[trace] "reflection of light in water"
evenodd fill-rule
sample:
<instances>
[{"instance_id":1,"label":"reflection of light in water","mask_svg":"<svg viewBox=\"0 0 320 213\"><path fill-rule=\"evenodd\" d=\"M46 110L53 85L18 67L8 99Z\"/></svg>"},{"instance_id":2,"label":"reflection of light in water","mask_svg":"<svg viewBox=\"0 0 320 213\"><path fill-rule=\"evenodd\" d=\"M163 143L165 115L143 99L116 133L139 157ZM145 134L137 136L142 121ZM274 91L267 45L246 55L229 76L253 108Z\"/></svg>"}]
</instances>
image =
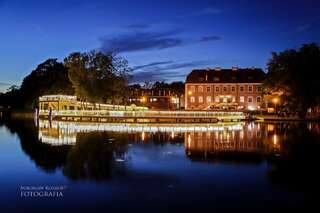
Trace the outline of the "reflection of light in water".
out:
<instances>
[{"instance_id":1,"label":"reflection of light in water","mask_svg":"<svg viewBox=\"0 0 320 213\"><path fill-rule=\"evenodd\" d=\"M273 131L274 131L274 125L272 124L268 124L267 127L268 132Z\"/></svg>"},{"instance_id":2,"label":"reflection of light in water","mask_svg":"<svg viewBox=\"0 0 320 213\"><path fill-rule=\"evenodd\" d=\"M191 132L207 132L210 136L210 132L214 132L216 139L220 136L222 140L224 132L239 130L243 130L243 123L205 124L196 124L192 125L188 124L146 124L129 124L91 123L79 122L57 121L52 121L51 127L48 120L39 120L39 139L44 143L55 145L72 145L76 143L76 137L77 133L81 133L97 131L122 132L134 133L141 132L141 137L144 141L146 136L145 132L154 133L158 132L171 133L171 137L174 138L176 133ZM188 139L188 143L191 144L191 137L189 134ZM228 134L225 137L228 141L230 136Z\"/></svg>"},{"instance_id":3,"label":"reflection of light in water","mask_svg":"<svg viewBox=\"0 0 320 213\"><path fill-rule=\"evenodd\" d=\"M188 147L192 146L191 145L191 136L192 135L188 134Z\"/></svg>"},{"instance_id":4,"label":"reflection of light in water","mask_svg":"<svg viewBox=\"0 0 320 213\"><path fill-rule=\"evenodd\" d=\"M275 133L273 136L273 144L276 145L277 145L277 135Z\"/></svg>"},{"instance_id":5,"label":"reflection of light in water","mask_svg":"<svg viewBox=\"0 0 320 213\"><path fill-rule=\"evenodd\" d=\"M141 137L143 142L145 139L145 132L142 132Z\"/></svg>"},{"instance_id":6,"label":"reflection of light in water","mask_svg":"<svg viewBox=\"0 0 320 213\"><path fill-rule=\"evenodd\" d=\"M49 135L51 134L47 132L43 132L39 131L38 137L41 142L44 143L49 144L54 146L65 145L72 145L76 143L76 134L68 135L59 135L58 137L55 135Z\"/></svg>"},{"instance_id":7,"label":"reflection of light in water","mask_svg":"<svg viewBox=\"0 0 320 213\"><path fill-rule=\"evenodd\" d=\"M69 133L78 132L105 131L124 132L195 132L193 131L200 132L216 131L231 130L241 130L244 123L219 124L207 125L173 124L162 125L134 124L120 124L98 123L81 123L73 122L57 121L53 121L51 128L57 129L58 128ZM39 128L50 128L48 120L39 120Z\"/></svg>"}]
</instances>

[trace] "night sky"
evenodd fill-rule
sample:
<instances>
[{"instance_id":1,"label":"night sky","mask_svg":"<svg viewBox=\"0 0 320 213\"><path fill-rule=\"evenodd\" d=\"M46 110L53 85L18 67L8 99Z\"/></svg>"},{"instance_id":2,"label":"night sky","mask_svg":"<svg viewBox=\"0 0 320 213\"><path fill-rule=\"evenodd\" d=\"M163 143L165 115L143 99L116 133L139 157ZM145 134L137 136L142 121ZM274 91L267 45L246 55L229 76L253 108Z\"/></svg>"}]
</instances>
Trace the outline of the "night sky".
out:
<instances>
[{"instance_id":1,"label":"night sky","mask_svg":"<svg viewBox=\"0 0 320 213\"><path fill-rule=\"evenodd\" d=\"M27 0L0 0L0 63L0 87L3 83L14 84L20 84L24 76L28 74L40 63L50 57L61 60L70 53L76 51L89 51L93 49L116 52L127 59L135 74L133 81L138 82L161 80L172 81L185 79L185 75L195 68L202 68L219 66L226 68L234 66L245 67L259 67L265 70L272 51L279 51L289 48L299 48L303 43L315 42L319 44L320 40L320 0L313 0L250 0L197 1L131 0L100 1L96 0L85 1L67 0L44 1Z\"/></svg>"}]
</instances>

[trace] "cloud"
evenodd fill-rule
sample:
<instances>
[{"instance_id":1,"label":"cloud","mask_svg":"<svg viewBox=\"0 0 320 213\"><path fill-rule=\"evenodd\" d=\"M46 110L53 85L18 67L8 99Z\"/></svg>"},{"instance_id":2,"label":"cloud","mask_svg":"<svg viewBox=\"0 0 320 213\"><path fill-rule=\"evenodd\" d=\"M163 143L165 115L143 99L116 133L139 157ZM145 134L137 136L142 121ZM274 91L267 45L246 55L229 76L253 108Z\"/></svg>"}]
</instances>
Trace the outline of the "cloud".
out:
<instances>
[{"instance_id":1,"label":"cloud","mask_svg":"<svg viewBox=\"0 0 320 213\"><path fill-rule=\"evenodd\" d=\"M205 36L203 37L198 41L202 42L204 42L215 41L223 39L219 36L212 35L214 36Z\"/></svg>"},{"instance_id":2,"label":"cloud","mask_svg":"<svg viewBox=\"0 0 320 213\"><path fill-rule=\"evenodd\" d=\"M101 43L100 50L107 53L111 52L116 53L133 52L149 50L159 50L182 46L202 42L207 42L220 40L223 38L214 35L201 37L200 39L186 40L179 36L179 31L175 30L173 31L158 32L144 31L132 31L119 35L115 37L111 37L107 36L100 38Z\"/></svg>"},{"instance_id":3,"label":"cloud","mask_svg":"<svg viewBox=\"0 0 320 213\"><path fill-rule=\"evenodd\" d=\"M159 62L155 62L144 65L138 66L140 67L139 69L135 69L135 73L133 75L132 83L152 82L157 81L164 81L171 80L174 78L178 78L183 79L185 78L187 74L192 69L201 66L205 66L210 64L217 63L217 62L210 60L205 60L201 61L181 62L171 62L167 61Z\"/></svg>"},{"instance_id":4,"label":"cloud","mask_svg":"<svg viewBox=\"0 0 320 213\"><path fill-rule=\"evenodd\" d=\"M152 27L152 24L131 24L133 25L128 25L126 28L138 30L145 29Z\"/></svg>"},{"instance_id":5,"label":"cloud","mask_svg":"<svg viewBox=\"0 0 320 213\"><path fill-rule=\"evenodd\" d=\"M153 62L148 64L137 66L132 67L133 70L137 70L149 67L153 67L159 65L169 64L173 62L174 61L160 61L158 62Z\"/></svg>"},{"instance_id":6,"label":"cloud","mask_svg":"<svg viewBox=\"0 0 320 213\"><path fill-rule=\"evenodd\" d=\"M102 43L101 50L105 52L112 52L116 53L129 52L140 51L145 50L158 49L158 50L170 48L183 45L182 39L177 37L177 31L169 31L167 32L136 32L124 34L120 35L116 37L105 37L100 39Z\"/></svg>"},{"instance_id":7,"label":"cloud","mask_svg":"<svg viewBox=\"0 0 320 213\"><path fill-rule=\"evenodd\" d=\"M216 15L222 13L222 10L218 8L208 7L210 8L205 8L197 11L186 14L182 16L179 16L183 18L184 17L190 17L201 16L212 15Z\"/></svg>"},{"instance_id":8,"label":"cloud","mask_svg":"<svg viewBox=\"0 0 320 213\"><path fill-rule=\"evenodd\" d=\"M310 23L309 23L302 25L299 26L294 30L298 33L303 32L309 30L311 28L312 28L313 25Z\"/></svg>"}]
</instances>

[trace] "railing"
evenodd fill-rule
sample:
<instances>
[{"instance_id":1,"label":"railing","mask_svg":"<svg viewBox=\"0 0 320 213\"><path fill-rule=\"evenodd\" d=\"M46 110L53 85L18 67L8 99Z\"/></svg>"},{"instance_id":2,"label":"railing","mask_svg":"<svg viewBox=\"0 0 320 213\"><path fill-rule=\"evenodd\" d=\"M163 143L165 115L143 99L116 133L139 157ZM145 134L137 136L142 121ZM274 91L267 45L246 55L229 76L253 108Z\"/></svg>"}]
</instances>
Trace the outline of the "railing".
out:
<instances>
[{"instance_id":1,"label":"railing","mask_svg":"<svg viewBox=\"0 0 320 213\"><path fill-rule=\"evenodd\" d=\"M123 111L101 110L62 110L58 111L52 110L52 116L81 117L110 117L141 118L215 118L219 119L223 118L234 119L244 119L245 117L244 113L242 112L230 111L226 112L222 111L150 111ZM49 110L40 110L40 115L49 115Z\"/></svg>"}]
</instances>

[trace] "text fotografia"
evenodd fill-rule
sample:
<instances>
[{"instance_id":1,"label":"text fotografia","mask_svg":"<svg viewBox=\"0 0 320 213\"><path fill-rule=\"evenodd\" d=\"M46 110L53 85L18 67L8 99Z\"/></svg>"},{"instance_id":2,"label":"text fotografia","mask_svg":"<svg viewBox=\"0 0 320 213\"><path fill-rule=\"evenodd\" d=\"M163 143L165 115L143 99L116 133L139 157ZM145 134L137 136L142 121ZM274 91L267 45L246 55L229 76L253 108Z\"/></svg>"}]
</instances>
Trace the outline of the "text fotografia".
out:
<instances>
[{"instance_id":1,"label":"text fotografia","mask_svg":"<svg viewBox=\"0 0 320 213\"><path fill-rule=\"evenodd\" d=\"M20 197L32 198L37 197L42 198L60 198L64 196L64 191L66 190L66 186L20 186Z\"/></svg>"}]
</instances>

